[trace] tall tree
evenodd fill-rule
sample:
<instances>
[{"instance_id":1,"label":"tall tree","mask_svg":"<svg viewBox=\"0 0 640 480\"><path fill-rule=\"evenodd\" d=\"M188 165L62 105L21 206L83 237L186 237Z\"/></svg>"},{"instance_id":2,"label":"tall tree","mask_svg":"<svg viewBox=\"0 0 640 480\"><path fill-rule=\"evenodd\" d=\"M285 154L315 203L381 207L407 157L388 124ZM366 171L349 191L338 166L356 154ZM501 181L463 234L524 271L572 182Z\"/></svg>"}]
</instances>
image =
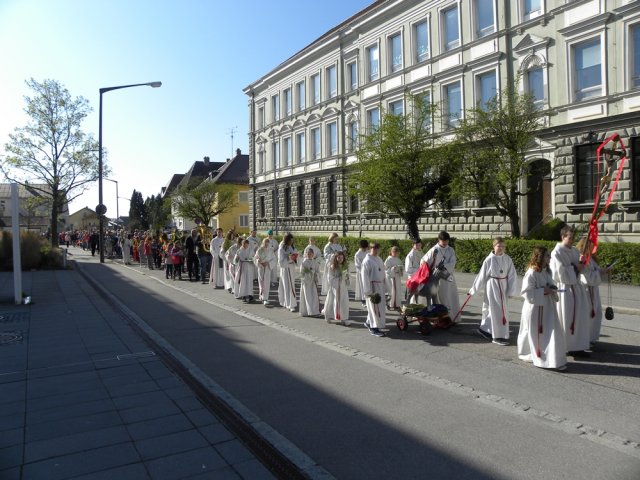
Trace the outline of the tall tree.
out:
<instances>
[{"instance_id":1,"label":"tall tree","mask_svg":"<svg viewBox=\"0 0 640 480\"><path fill-rule=\"evenodd\" d=\"M236 197L237 199L236 191L230 185L222 185L214 183L208 180L198 182L193 182L189 185L184 185L176 189L170 197L176 213L180 216L193 220L198 220L205 225L210 225L211 220L215 217L221 214L229 211L237 205Z\"/></svg>"},{"instance_id":2,"label":"tall tree","mask_svg":"<svg viewBox=\"0 0 640 480\"><path fill-rule=\"evenodd\" d=\"M81 129L81 124L92 110L87 100L82 97L72 98L68 90L57 81L49 80L38 82L32 78L25 82L33 92L33 96L25 96L26 106L24 110L28 116L27 126L16 127L13 133L9 135L9 142L5 145L6 157L4 162L0 164L0 169L8 181L28 186L50 201L51 211L51 244L55 247L58 243L58 215L64 212L67 203L83 193L98 177L98 145L91 136L84 133ZM105 168L105 176L109 170Z\"/></svg>"},{"instance_id":3,"label":"tall tree","mask_svg":"<svg viewBox=\"0 0 640 480\"><path fill-rule=\"evenodd\" d=\"M134 188L130 201L129 220L129 229L133 230L137 229L141 230L145 230L149 228L146 206L142 196L141 192L137 192Z\"/></svg>"},{"instance_id":4,"label":"tall tree","mask_svg":"<svg viewBox=\"0 0 640 480\"><path fill-rule=\"evenodd\" d=\"M456 158L452 153L452 145L439 139L430 132L436 113L435 107L420 96L411 96L406 115L384 114L380 127L360 137L360 145L356 152L357 161L349 168L349 193L357 196L365 202L367 212L390 213L398 215L406 224L408 235L413 239L419 239L418 221L427 209L435 207L447 208L448 192L447 187L456 173Z\"/></svg>"},{"instance_id":5,"label":"tall tree","mask_svg":"<svg viewBox=\"0 0 640 480\"><path fill-rule=\"evenodd\" d=\"M518 91L518 78L514 83L508 86L485 105L480 105L468 111L456 131L456 138L462 163L461 173L455 180L453 187L460 196L467 198L475 198L495 208L499 214L509 218L512 236L517 238L521 237L519 206L520 198L534 193L542 187L542 183L531 187L526 179L535 173L527 162L526 154L535 144L535 136L541 125L541 120L544 113L537 108L531 95ZM552 172L552 176L556 176L557 172Z\"/></svg>"},{"instance_id":6,"label":"tall tree","mask_svg":"<svg viewBox=\"0 0 640 480\"><path fill-rule=\"evenodd\" d=\"M145 205L150 228L154 229L163 229L169 222L171 211L171 204L169 199L163 199L159 193L158 195L145 198Z\"/></svg>"}]
</instances>

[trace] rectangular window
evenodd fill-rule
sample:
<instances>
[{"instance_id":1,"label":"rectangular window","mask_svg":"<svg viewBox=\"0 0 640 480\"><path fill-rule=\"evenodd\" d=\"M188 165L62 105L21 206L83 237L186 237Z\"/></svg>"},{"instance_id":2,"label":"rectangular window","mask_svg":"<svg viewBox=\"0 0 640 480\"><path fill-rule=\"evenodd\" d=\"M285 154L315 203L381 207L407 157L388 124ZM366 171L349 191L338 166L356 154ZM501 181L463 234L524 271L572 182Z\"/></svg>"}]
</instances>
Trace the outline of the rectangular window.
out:
<instances>
[{"instance_id":1,"label":"rectangular window","mask_svg":"<svg viewBox=\"0 0 640 480\"><path fill-rule=\"evenodd\" d=\"M444 86L443 89L444 104L443 113L444 111L445 128L448 129L458 126L462 113L462 95L460 82L456 82Z\"/></svg>"},{"instance_id":2,"label":"rectangular window","mask_svg":"<svg viewBox=\"0 0 640 480\"><path fill-rule=\"evenodd\" d=\"M368 132L372 132L378 129L380 122L380 112L378 108L374 108L367 111L367 126Z\"/></svg>"},{"instance_id":3,"label":"rectangular window","mask_svg":"<svg viewBox=\"0 0 640 480\"><path fill-rule=\"evenodd\" d=\"M477 103L481 109L486 110L487 108L488 102L495 98L497 93L496 76L496 71L491 71L476 76L476 95L478 100Z\"/></svg>"},{"instance_id":4,"label":"rectangular window","mask_svg":"<svg viewBox=\"0 0 640 480\"><path fill-rule=\"evenodd\" d=\"M631 185L632 192L631 193L633 201L640 201L640 137L632 137L630 142L631 156L631 174L632 178Z\"/></svg>"},{"instance_id":5,"label":"rectangular window","mask_svg":"<svg viewBox=\"0 0 640 480\"><path fill-rule=\"evenodd\" d=\"M321 136L320 127L315 128L311 129L311 156L313 160L321 158Z\"/></svg>"},{"instance_id":6,"label":"rectangular window","mask_svg":"<svg viewBox=\"0 0 640 480\"><path fill-rule=\"evenodd\" d=\"M331 123L327 124L328 149L328 155L332 156L337 155L338 151L337 127L336 121Z\"/></svg>"},{"instance_id":7,"label":"rectangular window","mask_svg":"<svg viewBox=\"0 0 640 480\"><path fill-rule=\"evenodd\" d=\"M432 112L431 97L430 92L425 92L422 96L422 105L423 111L419 113L422 117L422 126L426 131L431 131L432 117Z\"/></svg>"},{"instance_id":8,"label":"rectangular window","mask_svg":"<svg viewBox=\"0 0 640 480\"><path fill-rule=\"evenodd\" d=\"M396 34L389 38L389 46L388 46L390 57L390 72L394 73L399 71L402 69L403 65L402 39L400 34Z\"/></svg>"},{"instance_id":9,"label":"rectangular window","mask_svg":"<svg viewBox=\"0 0 640 480\"><path fill-rule=\"evenodd\" d=\"M303 111L306 107L306 98L305 81L302 81L297 84L297 111L299 112Z\"/></svg>"},{"instance_id":10,"label":"rectangular window","mask_svg":"<svg viewBox=\"0 0 640 480\"><path fill-rule=\"evenodd\" d=\"M245 228L247 228L249 225L249 216L247 215L240 215L239 218L239 223L240 227Z\"/></svg>"},{"instance_id":11,"label":"rectangular window","mask_svg":"<svg viewBox=\"0 0 640 480\"><path fill-rule=\"evenodd\" d=\"M636 88L640 87L640 24L636 24L631 27L630 32L630 44L631 50L630 54L631 64L631 88Z\"/></svg>"},{"instance_id":12,"label":"rectangular window","mask_svg":"<svg viewBox=\"0 0 640 480\"><path fill-rule=\"evenodd\" d=\"M335 65L327 68L326 72L327 82L327 98L333 98L337 96L337 71Z\"/></svg>"},{"instance_id":13,"label":"rectangular window","mask_svg":"<svg viewBox=\"0 0 640 480\"><path fill-rule=\"evenodd\" d=\"M574 94L576 100L581 100L602 95L601 49L600 46L600 38L589 41L574 45L572 48L574 83L575 81Z\"/></svg>"},{"instance_id":14,"label":"rectangular window","mask_svg":"<svg viewBox=\"0 0 640 480\"><path fill-rule=\"evenodd\" d=\"M260 196L259 205L259 212L260 218L265 218L266 216L265 198L264 196Z\"/></svg>"},{"instance_id":15,"label":"rectangular window","mask_svg":"<svg viewBox=\"0 0 640 480\"><path fill-rule=\"evenodd\" d=\"M442 23L444 34L443 38L444 40L444 50L447 51L454 49L460 46L459 22L458 15L458 8L457 5L442 11Z\"/></svg>"},{"instance_id":16,"label":"rectangular window","mask_svg":"<svg viewBox=\"0 0 640 480\"><path fill-rule=\"evenodd\" d=\"M292 112L292 105L291 90L292 89L288 88L283 91L284 102L285 114L286 116L290 116Z\"/></svg>"},{"instance_id":17,"label":"rectangular window","mask_svg":"<svg viewBox=\"0 0 640 480\"><path fill-rule=\"evenodd\" d=\"M353 91L357 90L358 86L357 63L353 62L347 65L348 79L348 85L349 91Z\"/></svg>"},{"instance_id":18,"label":"rectangular window","mask_svg":"<svg viewBox=\"0 0 640 480\"><path fill-rule=\"evenodd\" d=\"M264 107L260 107L258 110L257 121L258 123L257 128L260 129L264 128L265 124L265 116Z\"/></svg>"},{"instance_id":19,"label":"rectangular window","mask_svg":"<svg viewBox=\"0 0 640 480\"><path fill-rule=\"evenodd\" d=\"M273 167L274 171L280 167L280 148L279 141L275 141L272 145L272 155Z\"/></svg>"},{"instance_id":20,"label":"rectangular window","mask_svg":"<svg viewBox=\"0 0 640 480\"><path fill-rule=\"evenodd\" d=\"M311 86L312 90L311 93L312 105L316 105L320 103L321 99L320 82L320 75L316 74L311 77Z\"/></svg>"},{"instance_id":21,"label":"rectangular window","mask_svg":"<svg viewBox=\"0 0 640 480\"><path fill-rule=\"evenodd\" d=\"M272 121L274 122L279 120L280 118L280 103L279 94L277 94L272 96Z\"/></svg>"},{"instance_id":22,"label":"rectangular window","mask_svg":"<svg viewBox=\"0 0 640 480\"><path fill-rule=\"evenodd\" d=\"M358 123L355 121L350 122L348 127L349 129L348 143L349 145L349 152L353 152L357 149L358 145Z\"/></svg>"},{"instance_id":23,"label":"rectangular window","mask_svg":"<svg viewBox=\"0 0 640 480\"><path fill-rule=\"evenodd\" d=\"M335 180L327 182L328 200L328 210L330 215L337 213L338 196L337 195L337 182Z\"/></svg>"},{"instance_id":24,"label":"rectangular window","mask_svg":"<svg viewBox=\"0 0 640 480\"><path fill-rule=\"evenodd\" d=\"M378 46L374 45L366 49L368 66L367 76L369 82L376 81L379 77L379 67Z\"/></svg>"},{"instance_id":25,"label":"rectangular window","mask_svg":"<svg viewBox=\"0 0 640 480\"><path fill-rule=\"evenodd\" d=\"M415 52L415 59L416 63L421 63L428 59L429 55L428 21L424 21L419 23L414 26Z\"/></svg>"},{"instance_id":26,"label":"rectangular window","mask_svg":"<svg viewBox=\"0 0 640 480\"><path fill-rule=\"evenodd\" d=\"M258 172L256 173L260 174L264 173L265 169L264 160L264 150L260 149L258 152Z\"/></svg>"},{"instance_id":27,"label":"rectangular window","mask_svg":"<svg viewBox=\"0 0 640 480\"><path fill-rule=\"evenodd\" d=\"M543 68L536 68L526 71L525 78L527 91L532 97L537 108L542 108L544 105L545 96L544 91L544 83Z\"/></svg>"},{"instance_id":28,"label":"rectangular window","mask_svg":"<svg viewBox=\"0 0 640 480\"><path fill-rule=\"evenodd\" d=\"M286 186L284 190L284 216L288 218L291 214L291 191L289 186Z\"/></svg>"},{"instance_id":29,"label":"rectangular window","mask_svg":"<svg viewBox=\"0 0 640 480\"><path fill-rule=\"evenodd\" d=\"M403 115L404 113L404 104L403 100L397 100L399 101L390 102L388 106L388 113L391 115Z\"/></svg>"},{"instance_id":30,"label":"rectangular window","mask_svg":"<svg viewBox=\"0 0 640 480\"><path fill-rule=\"evenodd\" d=\"M306 151L305 142L305 132L301 132L296 135L296 160L299 165L305 162L305 155Z\"/></svg>"},{"instance_id":31,"label":"rectangular window","mask_svg":"<svg viewBox=\"0 0 640 480\"><path fill-rule=\"evenodd\" d=\"M526 21L539 16L541 13L541 0L523 0L523 20Z\"/></svg>"},{"instance_id":32,"label":"rectangular window","mask_svg":"<svg viewBox=\"0 0 640 480\"><path fill-rule=\"evenodd\" d=\"M312 194L312 214L315 215L319 215L320 213L320 195L319 184L314 182L311 186Z\"/></svg>"},{"instance_id":33,"label":"rectangular window","mask_svg":"<svg viewBox=\"0 0 640 480\"><path fill-rule=\"evenodd\" d=\"M575 148L577 180L576 189L576 203L587 203L593 201L595 187L599 182L597 174L597 167L596 150L599 144L593 144L578 146Z\"/></svg>"},{"instance_id":34,"label":"rectangular window","mask_svg":"<svg viewBox=\"0 0 640 480\"><path fill-rule=\"evenodd\" d=\"M246 192L238 192L238 201L241 203L247 203L249 199L249 193L245 191Z\"/></svg>"},{"instance_id":35,"label":"rectangular window","mask_svg":"<svg viewBox=\"0 0 640 480\"><path fill-rule=\"evenodd\" d=\"M297 188L297 200L298 212L298 216L302 216L305 214L304 187L303 185L299 185Z\"/></svg>"},{"instance_id":36,"label":"rectangular window","mask_svg":"<svg viewBox=\"0 0 640 480\"><path fill-rule=\"evenodd\" d=\"M357 196L356 195L352 195L351 194L349 203L350 209L350 213L358 213L360 209L359 208L359 200Z\"/></svg>"},{"instance_id":37,"label":"rectangular window","mask_svg":"<svg viewBox=\"0 0 640 480\"><path fill-rule=\"evenodd\" d=\"M284 167L288 167L291 166L292 154L292 152L291 137L287 137L283 139L283 146L284 164L283 162Z\"/></svg>"},{"instance_id":38,"label":"rectangular window","mask_svg":"<svg viewBox=\"0 0 640 480\"><path fill-rule=\"evenodd\" d=\"M495 32L494 7L494 0L475 0L476 37L481 38Z\"/></svg>"}]
</instances>

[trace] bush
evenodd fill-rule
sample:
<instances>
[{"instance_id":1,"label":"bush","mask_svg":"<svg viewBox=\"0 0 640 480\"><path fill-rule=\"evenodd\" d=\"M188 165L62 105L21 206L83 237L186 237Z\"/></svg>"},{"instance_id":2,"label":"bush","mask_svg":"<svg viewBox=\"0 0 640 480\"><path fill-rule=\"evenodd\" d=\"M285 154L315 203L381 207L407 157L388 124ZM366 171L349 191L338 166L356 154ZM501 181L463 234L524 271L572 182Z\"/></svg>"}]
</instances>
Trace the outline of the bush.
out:
<instances>
[{"instance_id":1,"label":"bush","mask_svg":"<svg viewBox=\"0 0 640 480\"><path fill-rule=\"evenodd\" d=\"M542 223L533 229L527 234L526 239L535 240L547 240L552 241L560 238L560 232L562 228L567 224L559 219L555 218L546 223Z\"/></svg>"},{"instance_id":2,"label":"bush","mask_svg":"<svg viewBox=\"0 0 640 480\"><path fill-rule=\"evenodd\" d=\"M21 262L23 270L40 269L51 269L62 268L64 253L60 248L52 248L46 238L32 232L22 232L20 235L20 240ZM13 251L12 236L11 232L3 231L0 236L0 270L6 271L13 270Z\"/></svg>"}]
</instances>

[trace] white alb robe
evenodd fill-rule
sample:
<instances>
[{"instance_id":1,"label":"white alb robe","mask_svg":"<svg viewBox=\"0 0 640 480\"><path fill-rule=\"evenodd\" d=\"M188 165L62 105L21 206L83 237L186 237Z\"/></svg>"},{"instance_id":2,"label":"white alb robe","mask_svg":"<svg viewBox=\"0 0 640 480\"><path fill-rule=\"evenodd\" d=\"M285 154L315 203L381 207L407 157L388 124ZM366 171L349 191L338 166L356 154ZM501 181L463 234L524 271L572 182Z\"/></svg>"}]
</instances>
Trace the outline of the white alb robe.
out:
<instances>
[{"instance_id":1,"label":"white alb robe","mask_svg":"<svg viewBox=\"0 0 640 480\"><path fill-rule=\"evenodd\" d=\"M237 248L237 252L234 258L235 269L234 292L236 298L253 297L254 268L251 248Z\"/></svg>"},{"instance_id":2,"label":"white alb robe","mask_svg":"<svg viewBox=\"0 0 640 480\"><path fill-rule=\"evenodd\" d=\"M413 248L409 253L405 259L405 271L408 279L417 272L420 266L420 262L423 255L421 251ZM415 304L419 303L418 298L418 293L416 292L408 298L408 302Z\"/></svg>"},{"instance_id":3,"label":"white alb robe","mask_svg":"<svg viewBox=\"0 0 640 480\"><path fill-rule=\"evenodd\" d=\"M556 368L563 367L566 363L566 347L564 331L557 314L556 305L552 295L544 295L544 287L553 285L552 277L547 271L537 272L530 268L525 274L522 284L521 294L524 298L520 327L517 343L518 356L521 360L532 362L535 366L543 368Z\"/></svg>"},{"instance_id":4,"label":"white alb robe","mask_svg":"<svg viewBox=\"0 0 640 480\"><path fill-rule=\"evenodd\" d=\"M300 295L300 306L299 311L301 316L316 316L320 314L318 290L319 270L319 266L315 259L305 258L300 267L301 282Z\"/></svg>"},{"instance_id":5,"label":"white alb robe","mask_svg":"<svg viewBox=\"0 0 640 480\"><path fill-rule=\"evenodd\" d=\"M229 248L224 254L225 270L225 288L233 292L235 280L235 273L236 271L234 261L238 248L237 244L232 244Z\"/></svg>"},{"instance_id":6,"label":"white alb robe","mask_svg":"<svg viewBox=\"0 0 640 480\"><path fill-rule=\"evenodd\" d=\"M258 273L259 299L262 301L269 301L269 296L272 274L276 268L277 261L276 256L270 246L266 247L259 247L254 256L254 262Z\"/></svg>"},{"instance_id":7,"label":"white alb robe","mask_svg":"<svg viewBox=\"0 0 640 480\"><path fill-rule=\"evenodd\" d=\"M493 338L509 339L508 297L517 294L517 275L511 258L505 254L498 256L492 252L485 259L480 270L469 291L470 296L480 290L484 290L482 309L481 329L492 334Z\"/></svg>"},{"instance_id":8,"label":"white alb robe","mask_svg":"<svg viewBox=\"0 0 640 480\"><path fill-rule=\"evenodd\" d=\"M278 287L278 296L280 305L293 311L297 306L297 301L295 289L295 270L296 264L291 255L297 252L294 247L285 245L281 243L278 252L278 262L280 266L280 281Z\"/></svg>"},{"instance_id":9,"label":"white alb robe","mask_svg":"<svg viewBox=\"0 0 640 480\"><path fill-rule=\"evenodd\" d=\"M589 319L590 327L590 341L594 342L599 339L602 321L602 306L599 288L602 282L601 269L597 262L592 257L589 262L580 273L579 278L580 282L586 290L587 300L587 315Z\"/></svg>"},{"instance_id":10,"label":"white alb robe","mask_svg":"<svg viewBox=\"0 0 640 480\"><path fill-rule=\"evenodd\" d=\"M588 301L584 287L579 283L577 274L580 254L576 248L564 246L562 243L558 243L551 253L550 267L552 272L552 276L559 289L564 291L559 293L559 301L556 306L565 333L567 350L571 352L590 349L591 327L587 311L587 305Z\"/></svg>"},{"instance_id":11,"label":"white alb robe","mask_svg":"<svg viewBox=\"0 0 640 480\"><path fill-rule=\"evenodd\" d=\"M454 271L457 259L453 248L449 246L443 247L436 243L422 258L420 262L426 262L429 266L432 272L441 262L444 258L444 267L450 274L448 279L438 279L438 294L436 298L428 298L428 304L437 303L444 305L448 308L450 318L459 324L460 318L457 318L460 307L456 281L455 283Z\"/></svg>"},{"instance_id":12,"label":"white alb robe","mask_svg":"<svg viewBox=\"0 0 640 480\"><path fill-rule=\"evenodd\" d=\"M390 295L388 304L390 309L397 309L401 307L402 291L403 261L398 257L388 256L384 263L386 276L387 290Z\"/></svg>"},{"instance_id":13,"label":"white alb robe","mask_svg":"<svg viewBox=\"0 0 640 480\"><path fill-rule=\"evenodd\" d=\"M224 260L222 252L222 248L224 241L224 237L215 236L210 243L210 252L212 256L212 262L210 276L210 283L213 283L215 287L224 287Z\"/></svg>"},{"instance_id":14,"label":"white alb robe","mask_svg":"<svg viewBox=\"0 0 640 480\"><path fill-rule=\"evenodd\" d=\"M329 288L329 271L330 263L334 255L339 252L343 251L343 247L337 243L332 243L330 242L325 245L324 250L324 256L325 266L323 276L321 294L326 295Z\"/></svg>"},{"instance_id":15,"label":"white alb robe","mask_svg":"<svg viewBox=\"0 0 640 480\"><path fill-rule=\"evenodd\" d=\"M367 255L367 251L364 249L359 249L354 256L354 264L356 272L355 298L358 301L364 302L366 300L365 296L363 292L361 272L362 263Z\"/></svg>"},{"instance_id":16,"label":"white alb robe","mask_svg":"<svg viewBox=\"0 0 640 480\"><path fill-rule=\"evenodd\" d=\"M385 281L385 270L383 262L377 255L368 254L363 261L361 274L362 280L363 292L366 297L367 313L367 322L371 328L385 328L386 324L386 315L384 302L386 290ZM371 300L370 295L377 293L382 297L380 303L374 304Z\"/></svg>"},{"instance_id":17,"label":"white alb robe","mask_svg":"<svg viewBox=\"0 0 640 480\"><path fill-rule=\"evenodd\" d=\"M341 322L346 322L349 318L349 296L348 292L349 280L349 275L348 270L336 269L329 266L329 286L323 312L327 322L334 320Z\"/></svg>"}]
</instances>

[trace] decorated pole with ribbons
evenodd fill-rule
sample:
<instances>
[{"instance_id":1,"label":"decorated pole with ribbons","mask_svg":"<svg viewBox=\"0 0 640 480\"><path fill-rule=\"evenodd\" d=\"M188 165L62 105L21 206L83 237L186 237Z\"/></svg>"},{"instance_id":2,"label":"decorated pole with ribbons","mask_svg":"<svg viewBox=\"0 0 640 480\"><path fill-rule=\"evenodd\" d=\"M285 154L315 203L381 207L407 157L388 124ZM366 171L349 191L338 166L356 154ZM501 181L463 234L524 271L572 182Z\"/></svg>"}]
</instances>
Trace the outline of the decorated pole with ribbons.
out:
<instances>
[{"instance_id":1,"label":"decorated pole with ribbons","mask_svg":"<svg viewBox=\"0 0 640 480\"><path fill-rule=\"evenodd\" d=\"M616 133L605 139L596 150L596 157L597 177L599 181L594 187L594 203L588 228L587 239L584 245L582 253L584 263L588 264L592 255L596 253L598 246L598 221L607 211L617 188L626 159L626 148L620 136ZM619 164L616 171L616 163ZM601 177L601 168L603 174Z\"/></svg>"}]
</instances>

